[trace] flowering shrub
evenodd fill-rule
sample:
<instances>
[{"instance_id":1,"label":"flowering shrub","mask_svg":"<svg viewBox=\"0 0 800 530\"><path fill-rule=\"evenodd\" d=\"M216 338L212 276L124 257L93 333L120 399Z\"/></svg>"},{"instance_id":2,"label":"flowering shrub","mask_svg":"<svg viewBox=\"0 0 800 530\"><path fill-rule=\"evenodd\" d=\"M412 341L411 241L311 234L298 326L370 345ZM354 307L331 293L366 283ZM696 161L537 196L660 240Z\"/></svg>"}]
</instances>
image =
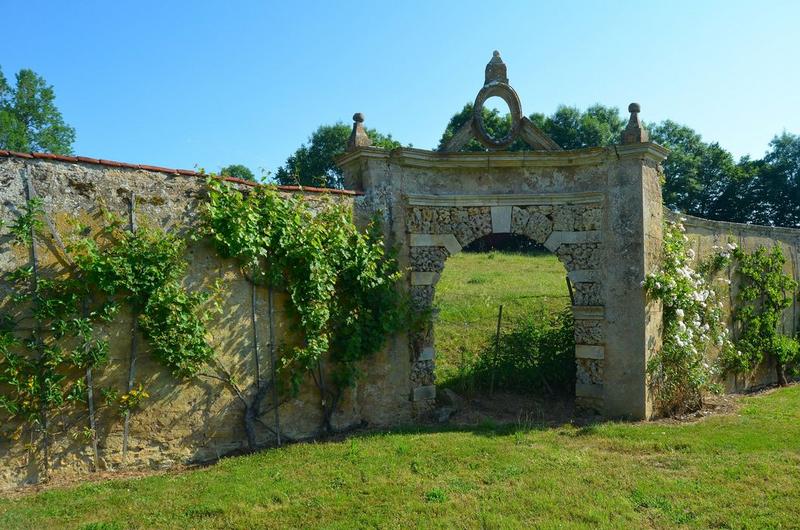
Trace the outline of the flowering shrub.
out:
<instances>
[{"instance_id":1,"label":"flowering shrub","mask_svg":"<svg viewBox=\"0 0 800 530\"><path fill-rule=\"evenodd\" d=\"M718 390L715 380L718 370L717 366L708 362L708 355L710 351L727 352L734 350L723 317L722 303L709 278L730 260L736 246L730 243L707 263L696 264L694 250L686 246L688 240L682 223L667 222L665 226L663 248L664 253L662 267L658 272L648 274L642 285L651 298L661 301L663 305L663 346L648 362L648 373L659 412L668 415L680 414L701 407L704 393Z\"/></svg>"}]
</instances>

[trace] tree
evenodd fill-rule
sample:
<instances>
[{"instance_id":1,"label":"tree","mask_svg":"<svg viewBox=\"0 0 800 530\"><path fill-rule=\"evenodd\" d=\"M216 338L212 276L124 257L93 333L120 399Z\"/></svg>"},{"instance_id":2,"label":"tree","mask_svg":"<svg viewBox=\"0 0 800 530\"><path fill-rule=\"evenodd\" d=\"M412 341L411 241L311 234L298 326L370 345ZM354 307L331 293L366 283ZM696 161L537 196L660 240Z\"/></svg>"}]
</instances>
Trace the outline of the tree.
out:
<instances>
[{"instance_id":1,"label":"tree","mask_svg":"<svg viewBox=\"0 0 800 530\"><path fill-rule=\"evenodd\" d=\"M482 113L484 127L489 135L494 138L501 138L508 134L511 127L511 118L510 114L501 115L497 109L489 109L483 106ZM473 111L473 103L466 103L462 110L451 117L439 142L438 150L442 150L446 144L463 125L472 119ZM461 151L474 152L486 151L487 148L473 138L459 150ZM516 151L531 149L522 140L516 139L507 150Z\"/></svg>"},{"instance_id":2,"label":"tree","mask_svg":"<svg viewBox=\"0 0 800 530\"><path fill-rule=\"evenodd\" d=\"M255 176L251 170L245 166L240 164L234 164L222 168L220 171L221 176L237 178L243 180L251 181L256 182Z\"/></svg>"},{"instance_id":3,"label":"tree","mask_svg":"<svg viewBox=\"0 0 800 530\"><path fill-rule=\"evenodd\" d=\"M276 172L276 180L283 185L294 185L319 186L333 188L343 188L342 171L334 162L334 158L345 151L352 127L340 122L332 125L322 125L314 132L308 140L308 144L304 144L294 152ZM372 142L373 146L388 149L394 149L402 145L390 136L382 134L373 129L365 129Z\"/></svg>"},{"instance_id":4,"label":"tree","mask_svg":"<svg viewBox=\"0 0 800 530\"><path fill-rule=\"evenodd\" d=\"M745 158L736 163L732 154L715 142L705 143L699 134L690 128L669 120L651 127L651 140L669 149L670 153L664 164L665 182L663 189L664 202L668 207L704 218L740 222L753 222L753 208L757 208L754 199L753 179L761 171L761 164Z\"/></svg>"},{"instance_id":5,"label":"tree","mask_svg":"<svg viewBox=\"0 0 800 530\"><path fill-rule=\"evenodd\" d=\"M757 189L760 197L764 198L767 204L762 213L757 211L756 218L757 222L792 227L800 227L800 136L784 132L780 135L775 137L770 143L770 151L765 155L763 170L759 172Z\"/></svg>"},{"instance_id":6,"label":"tree","mask_svg":"<svg viewBox=\"0 0 800 530\"><path fill-rule=\"evenodd\" d=\"M572 149L593 146L604 146L617 143L625 124L617 108L595 104L584 112L575 107L560 106L552 116L536 113L530 116L531 121L547 134L564 149ZM484 127L493 138L501 138L507 134L511 126L511 114L502 115L495 109L490 110L484 107L483 112ZM468 122L472 117L473 105L469 103L451 118L439 142L439 149L442 149L463 124ZM473 138L460 151L486 151L485 147ZM518 138L507 150L514 151L529 150L532 148Z\"/></svg>"},{"instance_id":7,"label":"tree","mask_svg":"<svg viewBox=\"0 0 800 530\"><path fill-rule=\"evenodd\" d=\"M21 152L40 151L58 154L72 154L72 145L75 139L75 130L64 122L63 118L55 103L55 95L53 87L48 85L44 79L31 70L22 68L16 75L16 87L11 87L0 70L0 148Z\"/></svg>"}]
</instances>

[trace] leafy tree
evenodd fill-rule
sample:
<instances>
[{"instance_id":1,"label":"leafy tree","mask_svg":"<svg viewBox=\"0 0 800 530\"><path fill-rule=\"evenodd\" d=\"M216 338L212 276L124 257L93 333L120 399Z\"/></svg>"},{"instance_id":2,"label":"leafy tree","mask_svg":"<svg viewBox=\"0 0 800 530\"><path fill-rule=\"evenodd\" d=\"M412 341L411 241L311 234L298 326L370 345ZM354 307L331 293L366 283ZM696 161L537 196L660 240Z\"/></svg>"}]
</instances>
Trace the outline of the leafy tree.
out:
<instances>
[{"instance_id":1,"label":"leafy tree","mask_svg":"<svg viewBox=\"0 0 800 530\"><path fill-rule=\"evenodd\" d=\"M322 125L313 133L306 144L297 149L276 172L276 180L283 185L296 185L319 186L333 188L343 188L342 172L335 163L334 158L345 151L348 139L353 127L340 122L332 125ZM389 149L399 148L401 144L388 135L382 134L373 129L365 129L372 142L373 146Z\"/></svg>"},{"instance_id":2,"label":"leafy tree","mask_svg":"<svg viewBox=\"0 0 800 530\"><path fill-rule=\"evenodd\" d=\"M784 132L780 135L775 137L770 143L770 150L766 155L755 186L755 193L763 200L760 204L761 208L753 208L753 220L760 223L794 227L800 227L800 136Z\"/></svg>"},{"instance_id":3,"label":"leafy tree","mask_svg":"<svg viewBox=\"0 0 800 530\"><path fill-rule=\"evenodd\" d=\"M223 176L237 178L243 180L251 181L256 182L255 176L251 170L245 166L240 164L233 164L228 166L224 167L220 170L220 175Z\"/></svg>"},{"instance_id":4,"label":"leafy tree","mask_svg":"<svg viewBox=\"0 0 800 530\"><path fill-rule=\"evenodd\" d=\"M661 123L651 127L651 140L670 149L670 155L664 163L666 181L663 190L665 204L689 214L711 219L746 222L749 216L747 209L741 207L746 200L743 195L756 167L745 160L737 164L732 155L716 143L705 143L700 135L690 128L670 120Z\"/></svg>"},{"instance_id":5,"label":"leafy tree","mask_svg":"<svg viewBox=\"0 0 800 530\"><path fill-rule=\"evenodd\" d=\"M22 68L16 75L16 86L12 87L0 70L0 148L21 152L40 151L62 154L71 154L76 131L64 122L63 118L55 103L55 94L52 86L47 85L44 79L31 70Z\"/></svg>"},{"instance_id":6,"label":"leafy tree","mask_svg":"<svg viewBox=\"0 0 800 530\"><path fill-rule=\"evenodd\" d=\"M572 149L595 146L605 146L618 143L625 124L616 107L607 107L600 104L595 104L582 113L577 107L560 105L555 113L548 117L541 114L532 114L530 119L564 149Z\"/></svg>"},{"instance_id":7,"label":"leafy tree","mask_svg":"<svg viewBox=\"0 0 800 530\"><path fill-rule=\"evenodd\" d=\"M510 114L501 115L497 109L489 109L484 106L482 111L484 127L489 135L494 138L502 138L508 133L511 127L511 118ZM442 150L446 144L461 127L472 119L473 111L473 103L467 103L460 112L456 113L450 120L440 140L438 149ZM488 149L475 139L471 139L466 145L461 148L461 151L476 152L485 151ZM523 141L518 139L507 150L516 151L530 149Z\"/></svg>"},{"instance_id":8,"label":"leafy tree","mask_svg":"<svg viewBox=\"0 0 800 530\"><path fill-rule=\"evenodd\" d=\"M560 106L552 116L535 113L530 116L531 121L541 129L563 148L570 149L591 146L602 146L616 143L625 125L617 108L595 104L582 113L577 107ZM511 114L502 115L495 109L490 110L484 107L483 112L484 127L493 138L501 138L507 134L511 126ZM469 103L451 118L439 142L439 149L443 149L444 146L460 128L472 118L473 104ZM486 151L485 147L473 138L460 151ZM530 150L530 146L518 138L507 150L513 151Z\"/></svg>"}]
</instances>

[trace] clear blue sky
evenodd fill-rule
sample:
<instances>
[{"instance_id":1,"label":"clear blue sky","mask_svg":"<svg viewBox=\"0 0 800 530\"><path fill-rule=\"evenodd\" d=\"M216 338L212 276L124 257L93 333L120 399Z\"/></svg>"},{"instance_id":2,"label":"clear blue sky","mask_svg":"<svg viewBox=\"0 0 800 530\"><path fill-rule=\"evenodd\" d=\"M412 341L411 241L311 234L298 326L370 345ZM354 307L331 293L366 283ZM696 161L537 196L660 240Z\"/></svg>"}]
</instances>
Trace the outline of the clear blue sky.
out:
<instances>
[{"instance_id":1,"label":"clear blue sky","mask_svg":"<svg viewBox=\"0 0 800 530\"><path fill-rule=\"evenodd\" d=\"M364 112L367 125L392 134L400 141L424 148L434 147L450 116L475 96L483 81L483 70L494 49L499 49L508 66L510 82L520 94L524 113L551 112L561 103L585 107L597 102L625 109L629 101L641 102L643 120L673 119L695 128L708 140L715 140L737 155L762 156L772 136L784 130L800 134L800 1L509 2L498 8L495 2L316 2L158 1L52 2L1 0L3 14L0 65L8 78L20 68L32 68L54 85L64 118L77 129L76 154L133 162L190 168L197 164L211 171L233 162L273 170L322 123L350 122L353 112Z\"/></svg>"}]
</instances>

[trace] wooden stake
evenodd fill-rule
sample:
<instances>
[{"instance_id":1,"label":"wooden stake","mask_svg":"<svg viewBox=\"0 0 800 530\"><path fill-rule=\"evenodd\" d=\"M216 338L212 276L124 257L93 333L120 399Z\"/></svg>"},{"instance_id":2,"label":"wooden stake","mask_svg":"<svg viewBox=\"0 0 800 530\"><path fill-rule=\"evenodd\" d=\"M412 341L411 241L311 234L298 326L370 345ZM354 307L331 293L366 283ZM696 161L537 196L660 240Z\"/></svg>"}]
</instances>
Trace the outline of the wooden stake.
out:
<instances>
[{"instance_id":1,"label":"wooden stake","mask_svg":"<svg viewBox=\"0 0 800 530\"><path fill-rule=\"evenodd\" d=\"M272 394L274 411L275 431L278 446L281 446L281 436L280 431L278 391L276 362L275 349L274 311L273 290L271 284L268 288L268 300L269 330L270 338L269 347L272 388Z\"/></svg>"},{"instance_id":2,"label":"wooden stake","mask_svg":"<svg viewBox=\"0 0 800 530\"><path fill-rule=\"evenodd\" d=\"M49 477L49 446L47 409L43 401L40 401L40 410L43 459L45 480ZM38 292L38 278L39 274L38 263L38 252L36 246L36 237L35 228L32 224L30 231L31 244L30 251L30 257L32 269L31 286L34 294ZM26 172L23 176L25 187L25 196L28 203L36 197L36 194L29 176ZM39 353L39 362L41 363L43 356L43 345L41 341L41 331L37 322L36 328L34 330L36 347Z\"/></svg>"},{"instance_id":3,"label":"wooden stake","mask_svg":"<svg viewBox=\"0 0 800 530\"><path fill-rule=\"evenodd\" d=\"M497 361L499 356L500 340L500 336L503 308L502 303L499 308L496 333L495 346L495 353L494 358L492 364L492 371L490 385L490 395L493 395L495 382L495 377Z\"/></svg>"},{"instance_id":4,"label":"wooden stake","mask_svg":"<svg viewBox=\"0 0 800 530\"><path fill-rule=\"evenodd\" d=\"M127 392L130 393L133 387L135 375L135 368L137 357L138 314L134 312L132 325L131 346L129 360L129 371L127 383ZM126 409L124 417L123 440L123 461L126 461L127 457L130 425L130 411ZM131 191L129 209L129 231L133 234L137 231L135 212L135 207L136 197L134 192Z\"/></svg>"}]
</instances>

